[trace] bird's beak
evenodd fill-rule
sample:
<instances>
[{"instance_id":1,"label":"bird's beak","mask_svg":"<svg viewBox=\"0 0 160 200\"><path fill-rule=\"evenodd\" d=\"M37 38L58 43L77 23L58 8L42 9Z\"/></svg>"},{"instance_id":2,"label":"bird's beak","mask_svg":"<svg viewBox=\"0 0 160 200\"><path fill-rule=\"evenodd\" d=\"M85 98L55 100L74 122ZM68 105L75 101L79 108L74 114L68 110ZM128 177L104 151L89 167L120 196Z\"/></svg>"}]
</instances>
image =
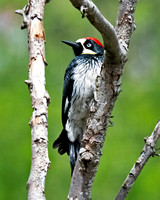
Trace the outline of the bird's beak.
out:
<instances>
[{"instance_id":1,"label":"bird's beak","mask_svg":"<svg viewBox=\"0 0 160 200\"><path fill-rule=\"evenodd\" d=\"M62 40L62 42L72 47L73 48L79 48L79 44L75 42L68 41L64 40Z\"/></svg>"},{"instance_id":2,"label":"bird's beak","mask_svg":"<svg viewBox=\"0 0 160 200\"><path fill-rule=\"evenodd\" d=\"M83 49L82 45L79 43L69 41L63 40L62 41L62 42L72 47L74 52L76 56L80 55L82 53Z\"/></svg>"}]
</instances>

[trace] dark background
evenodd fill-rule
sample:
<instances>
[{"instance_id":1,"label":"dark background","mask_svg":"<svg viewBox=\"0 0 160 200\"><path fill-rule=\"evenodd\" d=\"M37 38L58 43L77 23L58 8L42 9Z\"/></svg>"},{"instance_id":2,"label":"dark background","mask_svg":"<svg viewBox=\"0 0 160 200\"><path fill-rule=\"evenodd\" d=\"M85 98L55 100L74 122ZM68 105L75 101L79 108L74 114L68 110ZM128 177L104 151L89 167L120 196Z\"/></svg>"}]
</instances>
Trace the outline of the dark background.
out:
<instances>
[{"instance_id":1,"label":"dark background","mask_svg":"<svg viewBox=\"0 0 160 200\"><path fill-rule=\"evenodd\" d=\"M115 197L128 173L139 155L144 145L144 137L149 136L154 128L158 119L160 118L160 77L160 66L159 62L160 54L159 47L160 43L159 34L160 36L159 20L160 16L159 9L159 0L152 1L148 0L138 2L135 17L137 28L132 36L128 56L129 59L126 65L122 79L122 92L119 96L112 114L114 126L108 129L106 138L100 163L93 187L93 200L111 200ZM27 30L20 31L20 27L22 22L22 17L14 14L14 10L23 8L27 1L21 0L1 0L0 3L0 199L5 200L18 200L27 199L26 183L29 177L31 161L31 140L29 123L32 113L31 102L28 89L24 82L28 77L28 59ZM49 116L48 120L49 128L49 155L51 162L51 166L46 179L46 194L47 200L59 199L62 200L67 198L70 184L70 168L67 155L59 156L56 150L52 150L52 143L60 133L62 128L61 121L61 103L64 71L71 60L74 56L72 50L60 41L65 40L75 41L80 38L89 36L94 37L102 41L100 34L90 24L87 19L82 19L79 11L74 8L69 1L62 0L58 1L52 0L45 8L44 24L46 35L46 56L48 64L46 68L46 87L51 97L51 103L49 107ZM160 200L159 188L160 172L160 159L156 157L150 159L127 197L128 200ZM115 26L118 7L118 1L94 0L95 3L106 18Z\"/></svg>"}]
</instances>

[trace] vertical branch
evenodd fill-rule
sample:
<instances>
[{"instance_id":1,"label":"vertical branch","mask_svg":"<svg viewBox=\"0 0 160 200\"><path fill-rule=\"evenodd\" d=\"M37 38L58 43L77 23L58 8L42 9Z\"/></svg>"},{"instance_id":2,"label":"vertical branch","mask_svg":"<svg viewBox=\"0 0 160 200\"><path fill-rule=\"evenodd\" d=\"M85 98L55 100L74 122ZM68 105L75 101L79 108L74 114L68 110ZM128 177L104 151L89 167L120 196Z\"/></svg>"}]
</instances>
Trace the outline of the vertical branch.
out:
<instances>
[{"instance_id":1,"label":"vertical branch","mask_svg":"<svg viewBox=\"0 0 160 200\"><path fill-rule=\"evenodd\" d=\"M126 55L126 53L127 53L130 41L130 38L133 32L136 28L136 27L134 19L134 15L136 7L138 0L119 0L119 5L117 21L115 29L117 36L121 45L122 49Z\"/></svg>"},{"instance_id":2,"label":"vertical branch","mask_svg":"<svg viewBox=\"0 0 160 200\"><path fill-rule=\"evenodd\" d=\"M45 193L44 195L45 187L45 180L49 166L50 161L48 155L48 125L47 121L48 115L48 107L50 100L50 98L45 88L45 67L46 63L45 56L45 35L43 27L43 18L44 12L45 0L29 0L28 6L25 6L23 10L17 10L16 13L23 15L23 23L21 28L28 28L28 36L29 58L29 75L28 80L25 81L29 88L32 104L33 111L32 116L30 121L31 133L32 157L32 161L30 175L27 183L28 193L28 200L45 200Z\"/></svg>"}]
</instances>

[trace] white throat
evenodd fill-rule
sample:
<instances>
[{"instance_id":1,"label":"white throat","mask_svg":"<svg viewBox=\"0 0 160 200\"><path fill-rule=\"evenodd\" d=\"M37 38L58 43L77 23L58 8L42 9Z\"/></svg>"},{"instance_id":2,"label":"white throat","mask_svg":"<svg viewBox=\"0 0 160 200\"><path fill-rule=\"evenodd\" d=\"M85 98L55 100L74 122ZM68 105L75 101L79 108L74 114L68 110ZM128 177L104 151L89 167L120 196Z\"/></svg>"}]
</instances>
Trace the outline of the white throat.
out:
<instances>
[{"instance_id":1,"label":"white throat","mask_svg":"<svg viewBox=\"0 0 160 200\"><path fill-rule=\"evenodd\" d=\"M82 52L82 54L90 54L94 55L97 54L93 51L89 49L84 49Z\"/></svg>"}]
</instances>

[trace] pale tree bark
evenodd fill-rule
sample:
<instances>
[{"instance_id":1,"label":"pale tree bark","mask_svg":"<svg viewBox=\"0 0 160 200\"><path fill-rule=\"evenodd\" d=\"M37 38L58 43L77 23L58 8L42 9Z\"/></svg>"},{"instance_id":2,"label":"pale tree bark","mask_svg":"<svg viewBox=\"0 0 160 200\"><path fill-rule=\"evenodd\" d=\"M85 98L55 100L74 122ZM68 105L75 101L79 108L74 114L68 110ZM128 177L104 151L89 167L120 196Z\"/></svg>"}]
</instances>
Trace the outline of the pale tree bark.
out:
<instances>
[{"instance_id":1,"label":"pale tree bark","mask_svg":"<svg viewBox=\"0 0 160 200\"><path fill-rule=\"evenodd\" d=\"M33 113L30 121L31 133L32 162L31 167L30 175L27 183L28 193L28 200L45 200L45 180L48 168L50 163L48 155L48 129L47 131L48 126L47 122L48 114L48 107L50 100L50 98L45 88L45 67L46 63L45 54L45 35L43 27L43 22L44 8L46 1L44 0L29 0L28 4L21 10L17 10L16 13L23 15L23 23L21 29L28 28L28 36L29 58L29 75L28 80L25 81L29 89L32 102Z\"/></svg>"},{"instance_id":2,"label":"pale tree bark","mask_svg":"<svg viewBox=\"0 0 160 200\"><path fill-rule=\"evenodd\" d=\"M102 15L98 9L91 0L70 0L74 7L75 7L81 11L83 17L86 16L91 23L101 34L103 38L104 43L105 53L104 64L102 65L101 76L97 78L97 93L95 98L90 109L90 115L87 121L87 125L82 142L82 145L73 174L69 193L68 198L70 200L74 199L83 200L91 200L91 190L92 186L97 170L100 158L102 154L102 149L106 134L106 131L109 124L111 114L116 100L121 90L120 89L121 82L120 77L121 77L124 65L127 60L126 56L128 51L129 44L132 33L135 30L134 13L136 6L137 0L119 0L119 9L116 27L114 28Z\"/></svg>"},{"instance_id":3,"label":"pale tree bark","mask_svg":"<svg viewBox=\"0 0 160 200\"><path fill-rule=\"evenodd\" d=\"M153 156L160 156L160 155L156 153L155 146L157 142L160 137L160 120L155 127L155 128L152 133L150 137L145 138L145 146L144 146L142 151L139 157L135 163L133 167L129 173L122 186L118 194L115 199L116 200L124 200L126 197L129 191L135 182L140 173L150 157Z\"/></svg>"}]
</instances>

